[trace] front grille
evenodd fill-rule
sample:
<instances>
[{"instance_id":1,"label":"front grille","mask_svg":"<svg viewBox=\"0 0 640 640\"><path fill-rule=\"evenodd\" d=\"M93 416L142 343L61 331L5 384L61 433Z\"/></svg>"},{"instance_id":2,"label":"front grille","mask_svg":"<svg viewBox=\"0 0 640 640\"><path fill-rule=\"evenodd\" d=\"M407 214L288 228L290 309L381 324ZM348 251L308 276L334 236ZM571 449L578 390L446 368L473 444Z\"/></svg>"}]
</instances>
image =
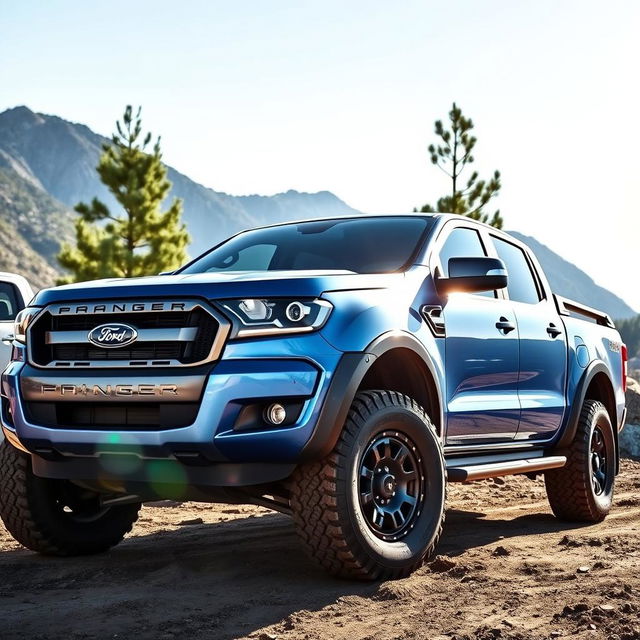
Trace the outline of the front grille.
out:
<instances>
[{"instance_id":1,"label":"front grille","mask_svg":"<svg viewBox=\"0 0 640 640\"><path fill-rule=\"evenodd\" d=\"M136 303L139 310L120 313L99 312L93 313L74 312L74 307L58 305L53 305L40 315L29 329L29 346L31 362L37 366L68 368L99 366L104 367L135 366L188 366L215 359L219 354L228 330L228 322L207 305L192 301L180 304L185 308L178 311L149 310L153 304L157 308L170 303L148 301ZM96 327L111 323L127 324L138 332L138 339L130 345L116 348L106 348L94 345L88 339L89 332ZM108 305L84 305L79 309L112 308L115 303ZM130 309L134 303L119 303L120 308ZM144 336L152 335L154 340Z\"/></svg>"},{"instance_id":2,"label":"front grille","mask_svg":"<svg viewBox=\"0 0 640 640\"><path fill-rule=\"evenodd\" d=\"M28 419L35 424L62 429L103 429L128 431L135 430L164 430L189 426L196 420L199 403L165 403L157 402L140 404L112 403L25 402L24 407Z\"/></svg>"},{"instance_id":3,"label":"front grille","mask_svg":"<svg viewBox=\"0 0 640 640\"><path fill-rule=\"evenodd\" d=\"M56 345L51 347L46 361L107 361L111 360L118 361L124 360L133 361L179 360L186 364L188 359L182 360L185 355L185 346L178 343L168 343L152 342L116 349L103 349L89 345ZM205 353L200 359L204 358Z\"/></svg>"}]
</instances>

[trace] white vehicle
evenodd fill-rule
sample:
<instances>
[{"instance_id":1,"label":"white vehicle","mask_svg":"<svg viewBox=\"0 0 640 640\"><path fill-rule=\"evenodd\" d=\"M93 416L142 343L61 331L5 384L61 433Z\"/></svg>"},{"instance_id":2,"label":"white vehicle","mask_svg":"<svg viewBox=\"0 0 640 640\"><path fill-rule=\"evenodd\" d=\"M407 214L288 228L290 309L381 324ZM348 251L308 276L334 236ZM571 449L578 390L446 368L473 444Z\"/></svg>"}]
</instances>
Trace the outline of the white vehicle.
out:
<instances>
[{"instance_id":1,"label":"white vehicle","mask_svg":"<svg viewBox=\"0 0 640 640\"><path fill-rule=\"evenodd\" d=\"M11 344L13 337L13 322L18 312L27 306L34 294L27 280L19 275L0 271L0 374L4 369L10 360Z\"/></svg>"}]
</instances>

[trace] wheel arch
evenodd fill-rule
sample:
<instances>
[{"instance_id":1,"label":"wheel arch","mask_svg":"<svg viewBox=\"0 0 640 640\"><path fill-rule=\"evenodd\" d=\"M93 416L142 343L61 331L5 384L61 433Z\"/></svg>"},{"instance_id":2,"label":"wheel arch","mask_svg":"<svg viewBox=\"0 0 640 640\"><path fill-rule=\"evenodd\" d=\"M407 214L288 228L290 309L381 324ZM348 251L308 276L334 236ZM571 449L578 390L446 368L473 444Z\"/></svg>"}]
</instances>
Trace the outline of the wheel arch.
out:
<instances>
[{"instance_id":1,"label":"wheel arch","mask_svg":"<svg viewBox=\"0 0 640 640\"><path fill-rule=\"evenodd\" d=\"M362 353L345 353L334 375L328 391L314 432L302 451L301 460L320 459L332 450L338 438L356 393L361 390L388 389L408 395L421 404L435 425L439 436L443 438L444 424L442 397L435 364L428 352L419 340L406 332L392 331L380 336L370 343Z\"/></svg>"},{"instance_id":2,"label":"wheel arch","mask_svg":"<svg viewBox=\"0 0 640 640\"><path fill-rule=\"evenodd\" d=\"M618 430L617 425L617 412L614 387L610 376L609 369L603 361L594 361L586 369L576 388L568 420L564 429L554 449L559 450L568 447L575 437L583 404L588 399L602 402L608 413L613 429L616 451L616 474L619 466Z\"/></svg>"}]
</instances>

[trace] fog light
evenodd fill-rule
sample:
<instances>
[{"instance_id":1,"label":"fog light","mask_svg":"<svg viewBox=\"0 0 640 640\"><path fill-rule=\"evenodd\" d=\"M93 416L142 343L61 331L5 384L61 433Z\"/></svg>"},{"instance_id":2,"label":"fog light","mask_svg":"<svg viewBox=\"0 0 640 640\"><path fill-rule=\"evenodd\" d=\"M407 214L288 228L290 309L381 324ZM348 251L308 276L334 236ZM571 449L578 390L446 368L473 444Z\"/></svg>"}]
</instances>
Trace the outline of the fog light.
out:
<instances>
[{"instance_id":1,"label":"fog light","mask_svg":"<svg viewBox=\"0 0 640 640\"><path fill-rule=\"evenodd\" d=\"M286 417L286 410L282 405L278 403L271 404L266 410L265 414L267 421L275 425L280 425L285 421Z\"/></svg>"}]
</instances>

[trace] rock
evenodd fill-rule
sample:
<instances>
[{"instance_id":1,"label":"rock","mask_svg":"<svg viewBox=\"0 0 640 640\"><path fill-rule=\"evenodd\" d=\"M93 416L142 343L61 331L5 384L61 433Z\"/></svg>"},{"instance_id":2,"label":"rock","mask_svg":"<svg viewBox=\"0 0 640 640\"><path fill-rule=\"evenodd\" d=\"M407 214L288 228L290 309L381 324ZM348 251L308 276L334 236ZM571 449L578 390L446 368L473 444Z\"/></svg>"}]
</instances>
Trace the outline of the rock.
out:
<instances>
[{"instance_id":1,"label":"rock","mask_svg":"<svg viewBox=\"0 0 640 640\"><path fill-rule=\"evenodd\" d=\"M574 617L589 610L589 606L585 603L578 603L574 605L567 605L563 608L562 613L554 617Z\"/></svg>"},{"instance_id":2,"label":"rock","mask_svg":"<svg viewBox=\"0 0 640 640\"><path fill-rule=\"evenodd\" d=\"M494 557L495 556L508 556L512 553L509 550L502 546L498 546L493 552Z\"/></svg>"},{"instance_id":3,"label":"rock","mask_svg":"<svg viewBox=\"0 0 640 640\"><path fill-rule=\"evenodd\" d=\"M577 572L583 574L589 573L590 569L590 567L588 566L580 566L579 568L578 566Z\"/></svg>"},{"instance_id":4,"label":"rock","mask_svg":"<svg viewBox=\"0 0 640 640\"><path fill-rule=\"evenodd\" d=\"M640 383L633 378L627 377L627 388L625 400L627 410L626 425L619 437L620 450L621 456L636 458L640 458Z\"/></svg>"},{"instance_id":5,"label":"rock","mask_svg":"<svg viewBox=\"0 0 640 640\"><path fill-rule=\"evenodd\" d=\"M629 416L627 422L623 430L619 435L620 452L623 457L627 457L640 459L640 424L633 424L629 422Z\"/></svg>"},{"instance_id":6,"label":"rock","mask_svg":"<svg viewBox=\"0 0 640 640\"><path fill-rule=\"evenodd\" d=\"M608 604L602 604L604 605L599 605L598 609L603 612L608 613L614 612L616 608L612 605Z\"/></svg>"},{"instance_id":7,"label":"rock","mask_svg":"<svg viewBox=\"0 0 640 640\"><path fill-rule=\"evenodd\" d=\"M197 525L205 523L201 517L197 517L197 518L190 519L186 519L179 522L180 527L181 526L190 525Z\"/></svg>"},{"instance_id":8,"label":"rock","mask_svg":"<svg viewBox=\"0 0 640 640\"><path fill-rule=\"evenodd\" d=\"M579 547L582 546L582 542L565 535L562 539L558 544L561 546L575 547Z\"/></svg>"},{"instance_id":9,"label":"rock","mask_svg":"<svg viewBox=\"0 0 640 640\"><path fill-rule=\"evenodd\" d=\"M640 382L632 378L628 377L627 380L626 402L627 412L627 422L630 424L640 424Z\"/></svg>"}]
</instances>

